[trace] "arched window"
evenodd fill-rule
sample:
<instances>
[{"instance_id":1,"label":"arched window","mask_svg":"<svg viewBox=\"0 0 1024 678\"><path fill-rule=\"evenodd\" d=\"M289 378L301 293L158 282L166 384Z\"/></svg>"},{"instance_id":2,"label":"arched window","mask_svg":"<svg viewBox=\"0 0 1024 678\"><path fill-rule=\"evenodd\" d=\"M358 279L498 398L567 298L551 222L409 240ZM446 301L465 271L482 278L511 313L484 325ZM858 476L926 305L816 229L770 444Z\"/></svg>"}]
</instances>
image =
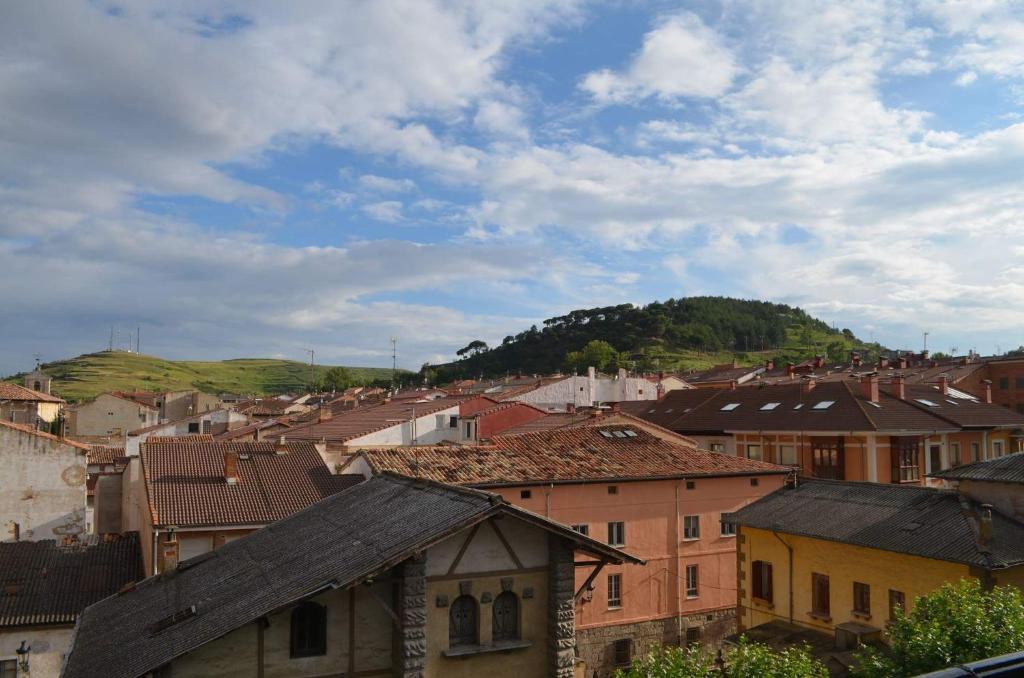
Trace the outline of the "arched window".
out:
<instances>
[{"instance_id":1,"label":"arched window","mask_svg":"<svg viewBox=\"0 0 1024 678\"><path fill-rule=\"evenodd\" d=\"M450 608L449 633L449 647L461 645L474 645L478 643L478 612L476 599L469 595L462 595L454 600Z\"/></svg>"},{"instance_id":2,"label":"arched window","mask_svg":"<svg viewBox=\"0 0 1024 678\"><path fill-rule=\"evenodd\" d=\"M291 640L290 651L291 657L305 657L322 655L326 654L326 607L312 602L304 602L293 609L291 616Z\"/></svg>"},{"instance_id":3,"label":"arched window","mask_svg":"<svg viewBox=\"0 0 1024 678\"><path fill-rule=\"evenodd\" d=\"M519 603L516 594L510 591L505 591L496 597L493 604L492 637L495 642L502 641L515 640L519 638Z\"/></svg>"}]
</instances>

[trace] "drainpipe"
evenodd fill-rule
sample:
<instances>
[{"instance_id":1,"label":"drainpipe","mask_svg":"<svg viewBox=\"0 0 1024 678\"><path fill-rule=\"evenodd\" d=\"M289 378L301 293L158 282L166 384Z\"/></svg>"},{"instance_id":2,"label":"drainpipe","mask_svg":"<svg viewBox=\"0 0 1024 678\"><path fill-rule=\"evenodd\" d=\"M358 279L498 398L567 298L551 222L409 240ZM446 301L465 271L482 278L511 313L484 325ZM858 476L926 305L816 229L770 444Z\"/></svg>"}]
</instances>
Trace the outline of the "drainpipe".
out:
<instances>
[{"instance_id":1,"label":"drainpipe","mask_svg":"<svg viewBox=\"0 0 1024 678\"><path fill-rule=\"evenodd\" d=\"M549 487L545 495L545 517L550 518L550 501L551 493L553 490L553 482Z\"/></svg>"},{"instance_id":2,"label":"drainpipe","mask_svg":"<svg viewBox=\"0 0 1024 678\"><path fill-rule=\"evenodd\" d=\"M793 576L793 548L780 537L777 532L773 531L773 535L785 546L788 552L788 572L789 594L789 623L794 624L794 613L793 609L794 605Z\"/></svg>"},{"instance_id":3,"label":"drainpipe","mask_svg":"<svg viewBox=\"0 0 1024 678\"><path fill-rule=\"evenodd\" d=\"M160 531L155 528L153 536L152 559L152 574L154 575L158 574L158 567L159 537Z\"/></svg>"},{"instance_id":4,"label":"drainpipe","mask_svg":"<svg viewBox=\"0 0 1024 678\"><path fill-rule=\"evenodd\" d=\"M676 613L677 635L677 645L682 646L683 640L683 632L681 620L682 612L682 597L680 594L680 532L679 528L680 514L679 479L674 485L675 505L674 528L674 553L675 557L674 570L675 577L674 590L675 598L674 605Z\"/></svg>"},{"instance_id":5,"label":"drainpipe","mask_svg":"<svg viewBox=\"0 0 1024 678\"><path fill-rule=\"evenodd\" d=\"M988 442L988 431L984 429L983 434L982 449L981 454L982 460L986 460L990 458Z\"/></svg>"}]
</instances>

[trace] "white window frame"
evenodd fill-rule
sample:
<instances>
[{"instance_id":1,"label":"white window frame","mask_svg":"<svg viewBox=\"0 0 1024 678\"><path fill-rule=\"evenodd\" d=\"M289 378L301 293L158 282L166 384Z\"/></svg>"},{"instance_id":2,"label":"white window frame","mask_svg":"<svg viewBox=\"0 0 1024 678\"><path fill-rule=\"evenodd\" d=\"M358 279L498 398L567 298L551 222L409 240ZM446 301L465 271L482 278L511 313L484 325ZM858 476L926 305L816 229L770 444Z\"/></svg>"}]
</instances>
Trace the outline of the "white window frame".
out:
<instances>
[{"instance_id":1,"label":"white window frame","mask_svg":"<svg viewBox=\"0 0 1024 678\"><path fill-rule=\"evenodd\" d=\"M686 598L689 600L699 598L699 566L695 564L686 565L685 576ZM691 573L692 575L692 583L691 580Z\"/></svg>"},{"instance_id":2,"label":"white window frame","mask_svg":"<svg viewBox=\"0 0 1024 678\"><path fill-rule=\"evenodd\" d=\"M685 515L683 519L684 531L683 541L698 541L700 538L700 514L695 514L693 515Z\"/></svg>"}]
</instances>

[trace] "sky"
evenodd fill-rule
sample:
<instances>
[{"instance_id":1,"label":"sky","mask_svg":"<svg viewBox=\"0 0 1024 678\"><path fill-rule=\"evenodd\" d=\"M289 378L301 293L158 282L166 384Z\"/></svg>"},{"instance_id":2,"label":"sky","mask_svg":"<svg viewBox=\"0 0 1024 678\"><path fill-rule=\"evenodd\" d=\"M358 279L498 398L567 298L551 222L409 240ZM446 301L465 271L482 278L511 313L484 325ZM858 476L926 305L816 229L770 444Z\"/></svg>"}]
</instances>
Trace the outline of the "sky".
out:
<instances>
[{"instance_id":1,"label":"sky","mask_svg":"<svg viewBox=\"0 0 1024 678\"><path fill-rule=\"evenodd\" d=\"M174 359L278 357L348 365L389 366L395 336L401 367L444 361L473 338L493 342L573 309L711 293L786 303L887 346L920 349L926 330L930 350L990 353L1024 345L1024 3L732 1L690 3L562 0L111 3L111 1L0 4L0 276L4 313L0 373L106 348L113 325L120 345L140 326L142 352Z\"/></svg>"}]
</instances>

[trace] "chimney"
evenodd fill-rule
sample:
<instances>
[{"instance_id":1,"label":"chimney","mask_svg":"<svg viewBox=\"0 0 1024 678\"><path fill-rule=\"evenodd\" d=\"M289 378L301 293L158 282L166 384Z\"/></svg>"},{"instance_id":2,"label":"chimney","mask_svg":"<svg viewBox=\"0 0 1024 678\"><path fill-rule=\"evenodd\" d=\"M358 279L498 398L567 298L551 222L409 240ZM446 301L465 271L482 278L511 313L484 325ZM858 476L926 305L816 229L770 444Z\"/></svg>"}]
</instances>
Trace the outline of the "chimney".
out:
<instances>
[{"instance_id":1,"label":"chimney","mask_svg":"<svg viewBox=\"0 0 1024 678\"><path fill-rule=\"evenodd\" d=\"M888 357L880 356L878 361L878 365L879 369L885 369L889 367L889 362Z\"/></svg>"},{"instance_id":2,"label":"chimney","mask_svg":"<svg viewBox=\"0 0 1024 678\"><path fill-rule=\"evenodd\" d=\"M731 380L729 385L730 389L728 390L734 391L738 388L738 384L737 380Z\"/></svg>"},{"instance_id":3,"label":"chimney","mask_svg":"<svg viewBox=\"0 0 1024 678\"><path fill-rule=\"evenodd\" d=\"M802 381L801 386L801 393L809 393L815 388L816 384L816 380L813 378L809 378Z\"/></svg>"},{"instance_id":4,"label":"chimney","mask_svg":"<svg viewBox=\"0 0 1024 678\"><path fill-rule=\"evenodd\" d=\"M983 401L988 404L992 404L992 381L988 379L982 380L983 390Z\"/></svg>"},{"instance_id":5,"label":"chimney","mask_svg":"<svg viewBox=\"0 0 1024 678\"><path fill-rule=\"evenodd\" d=\"M770 371L774 369L774 363L773 359L768 358L765 362L765 369L766 371Z\"/></svg>"},{"instance_id":6,"label":"chimney","mask_svg":"<svg viewBox=\"0 0 1024 678\"><path fill-rule=\"evenodd\" d=\"M287 445L286 436L282 434L274 446L275 454L281 455L287 454L289 450Z\"/></svg>"},{"instance_id":7,"label":"chimney","mask_svg":"<svg viewBox=\"0 0 1024 678\"><path fill-rule=\"evenodd\" d=\"M903 375L897 373L892 376L891 383L892 387L891 392L893 396L901 400L906 400L905 383L905 379Z\"/></svg>"},{"instance_id":8,"label":"chimney","mask_svg":"<svg viewBox=\"0 0 1024 678\"><path fill-rule=\"evenodd\" d=\"M574 403L568 403L566 406L566 413L573 414L575 414L576 410L576 407Z\"/></svg>"},{"instance_id":9,"label":"chimney","mask_svg":"<svg viewBox=\"0 0 1024 678\"><path fill-rule=\"evenodd\" d=\"M732 363L732 368L736 368L740 367L739 362L738 364L738 360L739 359L734 356Z\"/></svg>"},{"instance_id":10,"label":"chimney","mask_svg":"<svg viewBox=\"0 0 1024 678\"><path fill-rule=\"evenodd\" d=\"M610 411L611 413L616 414L620 412L620 403L618 402L612 402L614 403L610 403Z\"/></svg>"},{"instance_id":11,"label":"chimney","mask_svg":"<svg viewBox=\"0 0 1024 678\"><path fill-rule=\"evenodd\" d=\"M902 369L907 369L908 365L907 357L903 356L899 356L897 364L899 369L904 370Z\"/></svg>"},{"instance_id":12,"label":"chimney","mask_svg":"<svg viewBox=\"0 0 1024 678\"><path fill-rule=\"evenodd\" d=\"M930 353L928 350L922 350L921 355L920 353L922 361L927 361L929 357Z\"/></svg>"},{"instance_id":13,"label":"chimney","mask_svg":"<svg viewBox=\"0 0 1024 678\"><path fill-rule=\"evenodd\" d=\"M233 485L237 483L239 479L238 466L238 456L237 452L231 451L224 452L224 478L227 484Z\"/></svg>"},{"instance_id":14,"label":"chimney","mask_svg":"<svg viewBox=\"0 0 1024 678\"><path fill-rule=\"evenodd\" d=\"M787 376L791 379L795 377L795 365L791 362L787 364Z\"/></svg>"},{"instance_id":15,"label":"chimney","mask_svg":"<svg viewBox=\"0 0 1024 678\"><path fill-rule=\"evenodd\" d=\"M877 373L861 377L861 384L864 397L870 401L875 403L879 402L879 381Z\"/></svg>"},{"instance_id":16,"label":"chimney","mask_svg":"<svg viewBox=\"0 0 1024 678\"><path fill-rule=\"evenodd\" d=\"M815 355L814 358L813 365L815 369L821 368L824 364L824 357L821 355Z\"/></svg>"},{"instance_id":17,"label":"chimney","mask_svg":"<svg viewBox=\"0 0 1024 678\"><path fill-rule=\"evenodd\" d=\"M623 380L627 378L627 371L623 368L619 368L617 371L617 377L618 379Z\"/></svg>"},{"instance_id":18,"label":"chimney","mask_svg":"<svg viewBox=\"0 0 1024 678\"><path fill-rule=\"evenodd\" d=\"M979 541L982 546L987 546L993 537L992 504L982 504L979 518Z\"/></svg>"},{"instance_id":19,"label":"chimney","mask_svg":"<svg viewBox=\"0 0 1024 678\"><path fill-rule=\"evenodd\" d=\"M174 532L169 532L165 540L160 545L160 559L162 563L161 571L166 572L176 569L179 561L179 545Z\"/></svg>"},{"instance_id":20,"label":"chimney","mask_svg":"<svg viewBox=\"0 0 1024 678\"><path fill-rule=\"evenodd\" d=\"M851 361L854 367L860 367L862 364L862 359L860 353L854 351L851 356Z\"/></svg>"},{"instance_id":21,"label":"chimney","mask_svg":"<svg viewBox=\"0 0 1024 678\"><path fill-rule=\"evenodd\" d=\"M938 377L939 384L939 388L943 396L948 396L949 392L949 380L947 375L943 374Z\"/></svg>"},{"instance_id":22,"label":"chimney","mask_svg":"<svg viewBox=\"0 0 1024 678\"><path fill-rule=\"evenodd\" d=\"M321 404L318 410L319 415L318 418L319 422L324 422L329 421L332 417L332 409L329 403L325 403L327 402Z\"/></svg>"}]
</instances>

